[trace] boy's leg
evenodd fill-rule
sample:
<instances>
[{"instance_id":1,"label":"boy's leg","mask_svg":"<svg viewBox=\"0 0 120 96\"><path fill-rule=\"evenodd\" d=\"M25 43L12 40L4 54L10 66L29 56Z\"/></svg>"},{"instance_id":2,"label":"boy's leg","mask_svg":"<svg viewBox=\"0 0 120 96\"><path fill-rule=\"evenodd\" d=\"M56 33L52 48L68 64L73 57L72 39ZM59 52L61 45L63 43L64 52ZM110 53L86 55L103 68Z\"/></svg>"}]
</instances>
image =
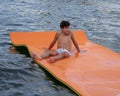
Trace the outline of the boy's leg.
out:
<instances>
[{"instance_id":1,"label":"boy's leg","mask_svg":"<svg viewBox=\"0 0 120 96\"><path fill-rule=\"evenodd\" d=\"M61 53L55 56L50 58L48 61L48 62L53 63L57 60L58 60L71 56L66 52L62 52L64 53Z\"/></svg>"},{"instance_id":2,"label":"boy's leg","mask_svg":"<svg viewBox=\"0 0 120 96\"><path fill-rule=\"evenodd\" d=\"M46 51L42 54L40 55L43 59L48 57L51 56L56 56L58 54L56 50L48 50Z\"/></svg>"},{"instance_id":3,"label":"boy's leg","mask_svg":"<svg viewBox=\"0 0 120 96\"><path fill-rule=\"evenodd\" d=\"M58 54L56 50L46 50L48 51L44 51L42 54L38 55L34 54L33 58L34 57L36 59L42 59L46 58L50 56L56 56Z\"/></svg>"}]
</instances>

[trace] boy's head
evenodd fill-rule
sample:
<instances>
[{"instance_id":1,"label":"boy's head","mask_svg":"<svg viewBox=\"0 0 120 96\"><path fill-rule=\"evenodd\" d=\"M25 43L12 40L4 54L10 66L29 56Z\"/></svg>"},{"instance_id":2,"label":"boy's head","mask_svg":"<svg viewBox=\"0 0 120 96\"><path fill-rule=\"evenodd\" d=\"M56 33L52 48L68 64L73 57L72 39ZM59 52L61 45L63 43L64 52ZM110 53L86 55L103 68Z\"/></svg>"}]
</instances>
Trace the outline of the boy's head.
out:
<instances>
[{"instance_id":1,"label":"boy's head","mask_svg":"<svg viewBox=\"0 0 120 96\"><path fill-rule=\"evenodd\" d=\"M69 30L70 23L67 21L63 21L60 23L60 27L62 31L63 32L67 35L69 33L70 29Z\"/></svg>"},{"instance_id":2,"label":"boy's head","mask_svg":"<svg viewBox=\"0 0 120 96\"><path fill-rule=\"evenodd\" d=\"M67 21L62 21L60 24L60 28L69 27L70 25L71 24Z\"/></svg>"}]
</instances>

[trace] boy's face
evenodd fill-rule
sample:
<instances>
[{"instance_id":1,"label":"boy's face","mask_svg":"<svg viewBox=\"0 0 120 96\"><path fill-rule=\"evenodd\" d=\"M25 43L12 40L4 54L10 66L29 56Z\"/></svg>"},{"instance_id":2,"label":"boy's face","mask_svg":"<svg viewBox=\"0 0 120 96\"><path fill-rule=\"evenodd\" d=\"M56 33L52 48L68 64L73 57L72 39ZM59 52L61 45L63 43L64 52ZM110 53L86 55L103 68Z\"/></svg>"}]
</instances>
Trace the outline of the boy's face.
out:
<instances>
[{"instance_id":1,"label":"boy's face","mask_svg":"<svg viewBox=\"0 0 120 96\"><path fill-rule=\"evenodd\" d=\"M68 26L62 28L62 32L66 35L68 35L70 31L70 27Z\"/></svg>"}]
</instances>

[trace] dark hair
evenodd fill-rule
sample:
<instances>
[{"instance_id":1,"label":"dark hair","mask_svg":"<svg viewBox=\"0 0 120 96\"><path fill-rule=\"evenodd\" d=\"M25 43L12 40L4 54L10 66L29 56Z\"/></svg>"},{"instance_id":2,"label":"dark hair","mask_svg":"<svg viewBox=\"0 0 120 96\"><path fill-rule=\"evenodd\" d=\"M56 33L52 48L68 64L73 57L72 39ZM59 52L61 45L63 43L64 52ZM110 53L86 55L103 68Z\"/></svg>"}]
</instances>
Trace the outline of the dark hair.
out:
<instances>
[{"instance_id":1,"label":"dark hair","mask_svg":"<svg viewBox=\"0 0 120 96\"><path fill-rule=\"evenodd\" d=\"M63 28L71 25L70 24L68 21L62 21L60 24L60 28Z\"/></svg>"}]
</instances>

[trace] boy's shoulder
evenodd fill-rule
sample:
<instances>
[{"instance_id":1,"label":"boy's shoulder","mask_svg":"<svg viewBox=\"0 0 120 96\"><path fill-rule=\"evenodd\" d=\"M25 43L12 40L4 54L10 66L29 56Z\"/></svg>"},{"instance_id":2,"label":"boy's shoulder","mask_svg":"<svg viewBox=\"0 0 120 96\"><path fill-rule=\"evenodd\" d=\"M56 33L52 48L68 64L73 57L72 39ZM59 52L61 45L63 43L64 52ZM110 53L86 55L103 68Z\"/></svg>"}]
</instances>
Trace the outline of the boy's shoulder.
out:
<instances>
[{"instance_id":1,"label":"boy's shoulder","mask_svg":"<svg viewBox=\"0 0 120 96\"><path fill-rule=\"evenodd\" d=\"M56 31L56 34L59 35L61 34L61 31Z\"/></svg>"},{"instance_id":2,"label":"boy's shoulder","mask_svg":"<svg viewBox=\"0 0 120 96\"><path fill-rule=\"evenodd\" d=\"M62 36L64 34L60 31L56 31L56 35L58 36ZM70 33L66 36L72 36L73 34L73 33L70 29Z\"/></svg>"}]
</instances>

